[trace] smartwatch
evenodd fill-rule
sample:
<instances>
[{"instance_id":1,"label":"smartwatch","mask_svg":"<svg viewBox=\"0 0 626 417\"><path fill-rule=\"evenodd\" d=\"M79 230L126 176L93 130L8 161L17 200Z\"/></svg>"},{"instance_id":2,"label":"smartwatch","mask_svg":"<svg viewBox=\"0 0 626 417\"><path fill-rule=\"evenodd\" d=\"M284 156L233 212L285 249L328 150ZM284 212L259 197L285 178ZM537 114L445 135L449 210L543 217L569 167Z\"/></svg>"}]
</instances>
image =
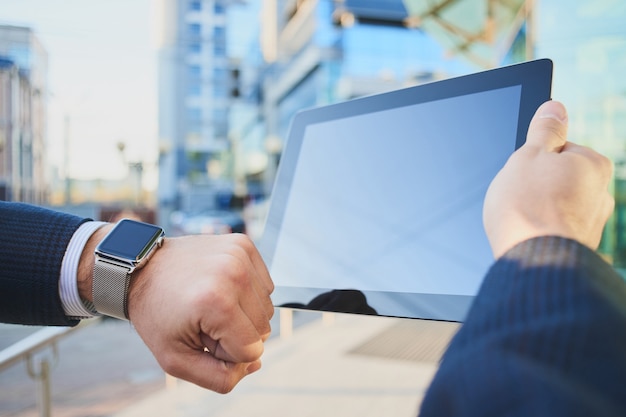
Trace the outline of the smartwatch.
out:
<instances>
[{"instance_id":1,"label":"smartwatch","mask_svg":"<svg viewBox=\"0 0 626 417\"><path fill-rule=\"evenodd\" d=\"M128 320L128 292L131 276L135 270L144 266L155 251L162 245L164 238L164 230L160 227L150 224L127 219L122 219L114 227L100 243L95 250L95 259L92 288L93 302L96 311L101 314L121 319Z\"/></svg>"}]
</instances>

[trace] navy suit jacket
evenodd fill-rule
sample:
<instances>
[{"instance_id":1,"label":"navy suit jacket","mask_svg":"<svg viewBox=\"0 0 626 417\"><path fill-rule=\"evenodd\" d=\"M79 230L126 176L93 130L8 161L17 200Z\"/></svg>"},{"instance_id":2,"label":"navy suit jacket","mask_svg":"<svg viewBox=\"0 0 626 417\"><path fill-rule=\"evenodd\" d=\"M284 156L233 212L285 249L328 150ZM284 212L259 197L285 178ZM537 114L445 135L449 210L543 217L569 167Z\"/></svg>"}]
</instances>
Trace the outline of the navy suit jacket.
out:
<instances>
[{"instance_id":1,"label":"navy suit jacket","mask_svg":"<svg viewBox=\"0 0 626 417\"><path fill-rule=\"evenodd\" d=\"M79 321L67 319L62 308L59 292L59 280L62 261L69 242L73 234L85 219L26 204L0 202L0 304L0 321L7 323L50 325L74 325Z\"/></svg>"},{"instance_id":2,"label":"navy suit jacket","mask_svg":"<svg viewBox=\"0 0 626 417\"><path fill-rule=\"evenodd\" d=\"M533 239L517 246L496 262L487 275L464 324L452 341L422 404L421 417L472 416L488 417L517 416L626 416L626 285L619 275L593 251L574 241L561 238L547 237ZM4 237L0 241L0 321L28 324L76 324L65 318L59 297L58 282L63 255L72 235L84 219L26 205L0 202L0 229Z\"/></svg>"},{"instance_id":3,"label":"navy suit jacket","mask_svg":"<svg viewBox=\"0 0 626 417\"><path fill-rule=\"evenodd\" d=\"M464 324L452 341L422 403L421 417L472 416L488 417L517 416L533 417L550 416L626 416L626 284L610 265L594 252L577 242L561 238L547 237L530 240L519 245L494 264L485 279Z\"/></svg>"}]
</instances>

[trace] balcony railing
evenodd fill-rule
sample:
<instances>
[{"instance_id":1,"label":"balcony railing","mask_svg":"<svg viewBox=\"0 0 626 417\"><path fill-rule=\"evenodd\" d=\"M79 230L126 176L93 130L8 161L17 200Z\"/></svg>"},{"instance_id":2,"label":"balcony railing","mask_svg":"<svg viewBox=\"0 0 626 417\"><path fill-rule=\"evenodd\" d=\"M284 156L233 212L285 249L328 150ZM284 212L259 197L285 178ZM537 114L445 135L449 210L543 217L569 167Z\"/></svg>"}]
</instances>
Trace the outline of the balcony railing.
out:
<instances>
[{"instance_id":1,"label":"balcony railing","mask_svg":"<svg viewBox=\"0 0 626 417\"><path fill-rule=\"evenodd\" d=\"M34 333L6 348L0 352L0 373L14 365L22 361L26 362L27 370L28 374L39 382L38 408L42 417L51 417L51 400L50 373L51 369L58 360L58 350L57 345L60 340L69 334L85 327L100 320L96 319L84 320L78 325L74 327L51 327L45 328ZM52 356L47 355L43 356L36 355L45 349L50 349L52 352Z\"/></svg>"}]
</instances>

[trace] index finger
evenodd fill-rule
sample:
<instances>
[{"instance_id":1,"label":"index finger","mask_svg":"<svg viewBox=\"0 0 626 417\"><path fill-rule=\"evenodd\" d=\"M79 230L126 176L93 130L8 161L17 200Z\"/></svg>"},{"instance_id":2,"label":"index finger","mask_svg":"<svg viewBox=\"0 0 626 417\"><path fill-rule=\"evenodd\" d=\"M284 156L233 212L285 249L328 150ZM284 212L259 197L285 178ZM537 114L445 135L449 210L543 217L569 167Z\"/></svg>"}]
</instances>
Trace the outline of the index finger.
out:
<instances>
[{"instance_id":1,"label":"index finger","mask_svg":"<svg viewBox=\"0 0 626 417\"><path fill-rule=\"evenodd\" d=\"M249 374L254 372L260 368L261 364L259 360L248 363L235 363L221 360L213 356L209 353L200 351L191 351L186 354L173 356L169 362L163 368L169 374L210 390L220 393L225 394L231 391L237 384L242 379Z\"/></svg>"}]
</instances>

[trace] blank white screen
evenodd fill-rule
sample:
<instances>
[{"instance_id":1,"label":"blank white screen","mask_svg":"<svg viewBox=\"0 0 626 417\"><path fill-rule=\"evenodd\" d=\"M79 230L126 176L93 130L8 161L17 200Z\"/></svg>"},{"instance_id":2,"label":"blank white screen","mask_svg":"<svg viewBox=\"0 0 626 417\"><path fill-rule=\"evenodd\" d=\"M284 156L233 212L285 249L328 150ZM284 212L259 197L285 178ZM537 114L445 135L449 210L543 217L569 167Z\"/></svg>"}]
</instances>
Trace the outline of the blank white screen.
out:
<instances>
[{"instance_id":1,"label":"blank white screen","mask_svg":"<svg viewBox=\"0 0 626 417\"><path fill-rule=\"evenodd\" d=\"M291 287L329 288L436 294L475 295L485 273L493 260L482 225L482 205L487 186L515 148L521 85L309 125L306 129L270 270L276 285Z\"/></svg>"}]
</instances>

